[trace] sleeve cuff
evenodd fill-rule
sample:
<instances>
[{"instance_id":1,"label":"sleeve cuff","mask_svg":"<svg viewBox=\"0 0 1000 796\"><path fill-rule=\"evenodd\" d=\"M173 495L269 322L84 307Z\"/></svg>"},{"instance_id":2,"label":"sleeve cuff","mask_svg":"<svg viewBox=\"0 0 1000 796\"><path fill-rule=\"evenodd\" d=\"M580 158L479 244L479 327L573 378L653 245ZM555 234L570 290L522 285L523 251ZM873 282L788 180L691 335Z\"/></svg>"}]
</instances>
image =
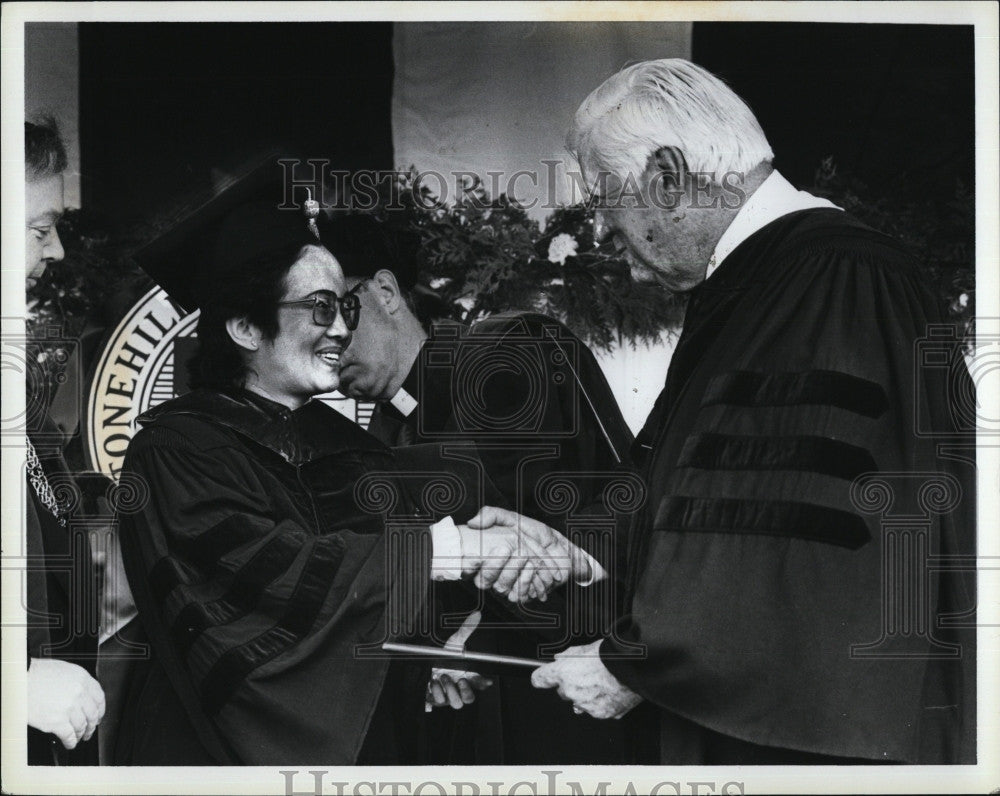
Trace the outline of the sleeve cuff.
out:
<instances>
[{"instance_id":1,"label":"sleeve cuff","mask_svg":"<svg viewBox=\"0 0 1000 796\"><path fill-rule=\"evenodd\" d=\"M460 532L450 516L430 526L432 546L431 579L437 581L459 580L462 576L462 560L461 537Z\"/></svg>"},{"instance_id":2,"label":"sleeve cuff","mask_svg":"<svg viewBox=\"0 0 1000 796\"><path fill-rule=\"evenodd\" d=\"M606 579L607 573L597 560L581 548L580 551L584 557L589 566L590 574L589 578L582 580L579 579L575 580L576 585L583 587L589 586Z\"/></svg>"}]
</instances>

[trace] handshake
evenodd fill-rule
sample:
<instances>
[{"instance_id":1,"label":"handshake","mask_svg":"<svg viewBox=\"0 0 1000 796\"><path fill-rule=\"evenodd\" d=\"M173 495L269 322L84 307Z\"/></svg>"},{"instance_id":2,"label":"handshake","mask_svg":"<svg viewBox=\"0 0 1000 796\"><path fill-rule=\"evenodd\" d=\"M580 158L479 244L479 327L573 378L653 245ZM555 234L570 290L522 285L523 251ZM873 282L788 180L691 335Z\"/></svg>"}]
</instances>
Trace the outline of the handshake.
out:
<instances>
[{"instance_id":1,"label":"handshake","mask_svg":"<svg viewBox=\"0 0 1000 796\"><path fill-rule=\"evenodd\" d=\"M474 584L481 589L491 589L513 602L523 602L535 599L544 601L551 591L569 580L586 585L602 578L605 574L597 562L558 532L543 523L509 510L485 506L465 524L457 526L461 549L461 572L463 576L473 575Z\"/></svg>"}]
</instances>

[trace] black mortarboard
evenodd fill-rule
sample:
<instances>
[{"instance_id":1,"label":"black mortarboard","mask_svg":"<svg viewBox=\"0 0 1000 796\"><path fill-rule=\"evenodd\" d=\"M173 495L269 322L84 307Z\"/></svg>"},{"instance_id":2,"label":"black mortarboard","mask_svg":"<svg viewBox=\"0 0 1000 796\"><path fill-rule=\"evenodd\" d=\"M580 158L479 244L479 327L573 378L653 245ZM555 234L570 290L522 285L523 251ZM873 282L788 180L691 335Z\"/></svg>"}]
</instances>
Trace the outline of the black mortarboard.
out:
<instances>
[{"instance_id":1,"label":"black mortarboard","mask_svg":"<svg viewBox=\"0 0 1000 796\"><path fill-rule=\"evenodd\" d=\"M210 195L203 194L188 202L186 208L175 214L164 233L132 254L133 259L182 307L191 311L200 306L203 291L225 279L236 278L267 258L291 251L318 240L310 228L303 206L308 195L302 188L287 203L294 206L284 210L284 170L279 162L280 154L273 152L246 165Z\"/></svg>"},{"instance_id":2,"label":"black mortarboard","mask_svg":"<svg viewBox=\"0 0 1000 796\"><path fill-rule=\"evenodd\" d=\"M344 270L345 276L364 279L371 278L378 270L387 269L394 273L401 287L408 290L415 286L418 276L417 254L420 243L420 235L380 221L368 214L335 215L330 218L319 220L319 228L323 243L334 255Z\"/></svg>"}]
</instances>

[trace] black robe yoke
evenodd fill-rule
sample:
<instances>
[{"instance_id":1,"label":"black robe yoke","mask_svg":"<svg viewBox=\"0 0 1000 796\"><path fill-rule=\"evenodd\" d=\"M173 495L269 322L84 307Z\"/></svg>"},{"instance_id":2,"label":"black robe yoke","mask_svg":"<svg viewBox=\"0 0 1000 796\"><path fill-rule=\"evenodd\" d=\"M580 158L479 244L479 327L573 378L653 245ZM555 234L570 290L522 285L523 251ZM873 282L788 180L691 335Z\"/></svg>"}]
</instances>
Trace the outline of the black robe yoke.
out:
<instances>
[{"instance_id":1,"label":"black robe yoke","mask_svg":"<svg viewBox=\"0 0 1000 796\"><path fill-rule=\"evenodd\" d=\"M356 761L389 667L385 659L363 657L360 646L376 647L386 637L386 601L393 600L403 629L422 609L430 563L430 541L426 525L404 530L400 555L391 553L381 516L362 511L355 494L356 481L367 472L393 469L391 452L337 412L314 400L294 412L244 391L227 395L205 390L170 401L146 414L127 454L125 470L145 480L149 500L137 499L136 510L121 516L122 547L127 574L159 668L129 706L122 730L132 734L133 749L117 755L122 763L350 764Z\"/></svg>"},{"instance_id":2,"label":"black robe yoke","mask_svg":"<svg viewBox=\"0 0 1000 796\"><path fill-rule=\"evenodd\" d=\"M619 680L661 708L662 763L742 762L710 748L714 738L812 754L913 763L969 762L975 760L975 588L971 572L943 571L938 557L975 554L974 434L958 426L948 401L973 394L957 344L943 362L922 359L916 342L943 321L940 306L921 281L911 259L896 243L836 210L808 210L781 217L743 242L693 294L665 387L636 443L645 456L650 498L643 521L633 525L630 555L630 613L619 622L617 638L646 647L640 658L625 642L604 641L601 658ZM954 443L950 457L939 445ZM954 613L950 626L937 620Z\"/></svg>"}]
</instances>

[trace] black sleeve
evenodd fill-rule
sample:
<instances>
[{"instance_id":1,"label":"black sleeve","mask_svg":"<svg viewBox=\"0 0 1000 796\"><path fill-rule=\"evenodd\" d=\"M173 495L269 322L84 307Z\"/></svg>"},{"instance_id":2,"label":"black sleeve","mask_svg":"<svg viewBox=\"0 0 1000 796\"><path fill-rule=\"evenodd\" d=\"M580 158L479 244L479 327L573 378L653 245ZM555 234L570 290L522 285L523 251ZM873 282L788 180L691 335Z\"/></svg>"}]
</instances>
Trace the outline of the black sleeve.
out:
<instances>
[{"instance_id":1,"label":"black sleeve","mask_svg":"<svg viewBox=\"0 0 1000 796\"><path fill-rule=\"evenodd\" d=\"M149 429L135 438L125 467L149 486L149 500L122 516L122 544L127 572L143 622L160 630L187 673L202 708L242 763L272 764L296 759L352 762L385 675L386 661L359 656L359 648L376 646L383 638L387 606L392 604L401 625L412 624L423 607L430 564L430 540L425 525L394 546L383 533L359 533L346 528L320 534L278 511L274 485L258 462L228 448L201 449L179 435ZM408 555L393 554L397 546Z\"/></svg>"},{"instance_id":2,"label":"black sleeve","mask_svg":"<svg viewBox=\"0 0 1000 796\"><path fill-rule=\"evenodd\" d=\"M696 396L685 396L665 438L677 458L652 471L650 487L655 496L631 612L602 647L602 658L615 677L650 701L716 731L752 742L840 756L915 761L922 731L935 722L968 723L969 695L933 696L935 678L961 683L975 640L966 634L963 657L932 625L941 605L974 606L974 587L968 579L946 579L925 569L927 557L974 552L974 468L942 459L921 427L947 430L951 423L945 383L926 379L917 366L917 342L940 317L935 302L910 269L881 261L877 255L835 249L805 253L787 269L782 283L757 287L704 358L712 373ZM887 565L895 545L922 545L912 592L896 599ZM915 623L885 644L885 611L900 611L890 619ZM926 489L947 491L956 505L932 507ZM960 356L953 364L959 384L969 380ZM892 507L877 507L882 495L891 493ZM934 673L939 663L951 673Z\"/></svg>"}]
</instances>

